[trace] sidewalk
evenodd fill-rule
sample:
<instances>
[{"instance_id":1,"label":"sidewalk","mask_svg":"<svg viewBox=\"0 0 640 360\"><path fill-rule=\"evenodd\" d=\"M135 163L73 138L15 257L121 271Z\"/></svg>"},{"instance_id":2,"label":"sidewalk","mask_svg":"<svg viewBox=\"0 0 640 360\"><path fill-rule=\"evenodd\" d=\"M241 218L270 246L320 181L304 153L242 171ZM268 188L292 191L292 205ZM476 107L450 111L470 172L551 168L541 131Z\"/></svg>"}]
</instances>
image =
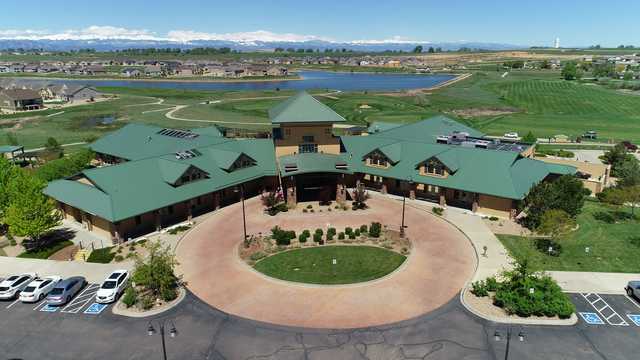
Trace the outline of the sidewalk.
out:
<instances>
[{"instance_id":1,"label":"sidewalk","mask_svg":"<svg viewBox=\"0 0 640 360\"><path fill-rule=\"evenodd\" d=\"M506 249L483 221L481 216L466 210L451 207L447 207L442 217L468 236L476 251L478 263L476 271L470 282L481 280L499 273L505 269L509 269L513 260L509 255ZM550 276L555 279L565 292L617 294L625 294L625 287L628 281L635 280L640 280L640 274L556 271L546 271ZM407 199L407 206L429 210L439 205L421 200L411 200ZM402 200L400 196L390 195L385 195L392 198ZM483 256L483 246L487 246L487 254Z\"/></svg>"},{"instance_id":2,"label":"sidewalk","mask_svg":"<svg viewBox=\"0 0 640 360\"><path fill-rule=\"evenodd\" d=\"M5 277L9 275L25 273L36 273L40 276L53 275L59 275L63 277L78 276L84 276L88 282L98 283L102 281L113 271L117 269L125 269L129 270L133 268L133 262L126 261L116 264L106 264L88 263L69 261L63 261L31 259L8 257L0 257L0 277Z\"/></svg>"}]
</instances>

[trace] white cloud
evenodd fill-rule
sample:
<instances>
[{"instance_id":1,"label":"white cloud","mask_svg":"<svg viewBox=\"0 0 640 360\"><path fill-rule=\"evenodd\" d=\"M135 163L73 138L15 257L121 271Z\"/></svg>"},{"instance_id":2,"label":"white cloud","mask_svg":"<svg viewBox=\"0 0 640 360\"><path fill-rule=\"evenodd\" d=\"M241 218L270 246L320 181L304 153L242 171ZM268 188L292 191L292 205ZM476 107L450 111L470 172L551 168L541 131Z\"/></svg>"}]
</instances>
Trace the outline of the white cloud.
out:
<instances>
[{"instance_id":1,"label":"white cloud","mask_svg":"<svg viewBox=\"0 0 640 360\"><path fill-rule=\"evenodd\" d=\"M312 35L302 35L290 33L284 33L280 34L262 30L250 32L222 33L223 34L215 33L197 32L189 30L175 30L168 33L167 37L173 41L186 42L198 40L207 40L230 41L244 43L267 42L300 42L316 40L331 41L329 38Z\"/></svg>"},{"instance_id":2,"label":"white cloud","mask_svg":"<svg viewBox=\"0 0 640 360\"><path fill-rule=\"evenodd\" d=\"M93 25L82 29L75 29L65 30L61 32L53 32L45 30L0 30L0 39L33 40L76 40L117 39L140 40L168 40L157 36L156 34L148 30L140 29L132 29L110 26L97 26Z\"/></svg>"}]
</instances>

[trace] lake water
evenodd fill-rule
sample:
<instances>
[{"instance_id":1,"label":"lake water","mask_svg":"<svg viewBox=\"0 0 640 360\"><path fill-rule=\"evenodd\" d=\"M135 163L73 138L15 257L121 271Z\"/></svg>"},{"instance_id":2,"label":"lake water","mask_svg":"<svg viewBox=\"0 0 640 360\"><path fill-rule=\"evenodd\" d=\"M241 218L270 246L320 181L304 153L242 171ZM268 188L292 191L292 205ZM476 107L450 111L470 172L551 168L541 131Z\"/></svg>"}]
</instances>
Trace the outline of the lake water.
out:
<instances>
[{"instance_id":1,"label":"lake water","mask_svg":"<svg viewBox=\"0 0 640 360\"><path fill-rule=\"evenodd\" d=\"M297 73L302 77L302 80L258 82L253 81L239 82L206 82L202 81L188 82L156 81L101 80L84 79L80 80L55 80L47 81L56 83L67 82L77 82L94 86L106 86L148 88L182 89L187 90L288 90L328 89L346 91L385 91L406 90L432 87L453 79L455 75L441 74L403 74L346 73L318 71L301 71Z\"/></svg>"}]
</instances>

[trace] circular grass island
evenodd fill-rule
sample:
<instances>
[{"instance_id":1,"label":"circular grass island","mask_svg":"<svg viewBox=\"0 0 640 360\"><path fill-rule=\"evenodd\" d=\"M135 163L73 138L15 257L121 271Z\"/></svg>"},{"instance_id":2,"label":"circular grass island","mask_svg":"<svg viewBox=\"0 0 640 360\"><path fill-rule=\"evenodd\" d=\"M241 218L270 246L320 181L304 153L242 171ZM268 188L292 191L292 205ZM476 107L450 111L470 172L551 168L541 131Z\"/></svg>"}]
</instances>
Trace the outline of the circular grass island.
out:
<instances>
[{"instance_id":1,"label":"circular grass island","mask_svg":"<svg viewBox=\"0 0 640 360\"><path fill-rule=\"evenodd\" d=\"M406 260L407 257L396 252L373 246L341 246L326 246L296 249L275 254L259 261L253 266L256 270L268 276L283 280L302 283L330 285L349 284L364 282L380 278L394 271ZM332 263L335 258L335 265Z\"/></svg>"}]
</instances>

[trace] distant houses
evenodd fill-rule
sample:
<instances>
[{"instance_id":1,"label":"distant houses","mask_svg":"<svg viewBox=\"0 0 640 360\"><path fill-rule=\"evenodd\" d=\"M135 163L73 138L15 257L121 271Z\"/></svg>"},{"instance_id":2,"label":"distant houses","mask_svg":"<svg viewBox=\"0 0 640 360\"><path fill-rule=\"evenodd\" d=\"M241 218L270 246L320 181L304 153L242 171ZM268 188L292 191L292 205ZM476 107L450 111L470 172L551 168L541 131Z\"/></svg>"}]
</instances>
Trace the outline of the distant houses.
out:
<instances>
[{"instance_id":1,"label":"distant houses","mask_svg":"<svg viewBox=\"0 0 640 360\"><path fill-rule=\"evenodd\" d=\"M39 92L31 89L8 89L0 91L0 109L12 111L37 110L43 108L43 100Z\"/></svg>"}]
</instances>

